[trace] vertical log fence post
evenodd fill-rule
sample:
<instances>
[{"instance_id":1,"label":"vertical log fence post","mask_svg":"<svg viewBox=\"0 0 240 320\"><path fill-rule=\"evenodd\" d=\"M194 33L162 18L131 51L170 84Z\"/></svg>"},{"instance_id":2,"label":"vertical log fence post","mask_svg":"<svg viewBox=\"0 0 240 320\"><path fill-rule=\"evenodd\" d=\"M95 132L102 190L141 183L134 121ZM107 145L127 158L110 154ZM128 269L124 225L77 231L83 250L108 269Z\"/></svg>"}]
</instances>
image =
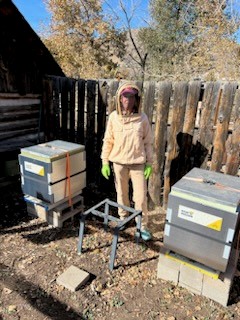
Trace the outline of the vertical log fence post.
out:
<instances>
[{"instance_id":1,"label":"vertical log fence post","mask_svg":"<svg viewBox=\"0 0 240 320\"><path fill-rule=\"evenodd\" d=\"M158 92L155 119L154 144L153 142L153 172L152 176L150 176L148 188L150 197L153 203L158 206L162 204L162 194L163 176L162 178L164 164L165 160L165 156L167 137L166 133L167 131L168 119L170 103L170 99L172 91L172 84L169 82L162 82L157 85L156 90Z\"/></svg>"}]
</instances>

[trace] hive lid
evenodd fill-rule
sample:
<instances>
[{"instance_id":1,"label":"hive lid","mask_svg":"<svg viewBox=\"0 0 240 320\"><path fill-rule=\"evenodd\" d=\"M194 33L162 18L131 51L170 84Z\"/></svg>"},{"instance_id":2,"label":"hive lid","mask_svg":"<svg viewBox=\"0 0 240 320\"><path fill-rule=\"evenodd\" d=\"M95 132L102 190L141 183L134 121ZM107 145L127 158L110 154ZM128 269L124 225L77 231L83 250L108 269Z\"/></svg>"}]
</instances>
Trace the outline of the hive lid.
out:
<instances>
[{"instance_id":1,"label":"hive lid","mask_svg":"<svg viewBox=\"0 0 240 320\"><path fill-rule=\"evenodd\" d=\"M69 155L84 151L85 150L85 146L78 144L64 141L60 140L56 140L52 141L36 145L24 148L21 149L21 155L25 156L30 158L37 159L44 162L51 162L61 158L66 157L66 154L69 153Z\"/></svg>"},{"instance_id":2,"label":"hive lid","mask_svg":"<svg viewBox=\"0 0 240 320\"><path fill-rule=\"evenodd\" d=\"M225 205L231 207L233 212L240 211L240 177L232 176L217 172L215 172L198 168L194 168L190 171L175 184L172 186L171 193L172 193L181 197L181 193L187 195L188 197L192 195L193 197L206 200L206 201L213 202Z\"/></svg>"}]
</instances>

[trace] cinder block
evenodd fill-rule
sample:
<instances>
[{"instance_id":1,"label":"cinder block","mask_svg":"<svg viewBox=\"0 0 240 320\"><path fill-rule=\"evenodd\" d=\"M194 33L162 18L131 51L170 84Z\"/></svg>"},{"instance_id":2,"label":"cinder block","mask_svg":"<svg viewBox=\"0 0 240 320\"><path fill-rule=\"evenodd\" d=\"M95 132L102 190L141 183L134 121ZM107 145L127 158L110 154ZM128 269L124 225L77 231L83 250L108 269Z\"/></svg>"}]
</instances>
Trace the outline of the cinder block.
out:
<instances>
[{"instance_id":1,"label":"cinder block","mask_svg":"<svg viewBox=\"0 0 240 320\"><path fill-rule=\"evenodd\" d=\"M240 252L236 250L232 250L228 265L225 273L221 273L219 279L213 279L206 275L204 275L203 282L203 284L202 295L211 299L219 303L224 306L227 306L232 285L234 276L236 269L237 261L236 257L238 257L239 253Z\"/></svg>"},{"instance_id":2,"label":"cinder block","mask_svg":"<svg viewBox=\"0 0 240 320\"><path fill-rule=\"evenodd\" d=\"M38 204L34 203L27 202L27 210L28 214L34 217L37 217L45 221L47 221L48 211L46 208Z\"/></svg>"},{"instance_id":3,"label":"cinder block","mask_svg":"<svg viewBox=\"0 0 240 320\"><path fill-rule=\"evenodd\" d=\"M32 216L37 217L47 222L51 225L55 227L63 227L63 222L71 218L72 219L77 214L83 211L84 207L83 202L84 204L84 199L82 195L77 195L72 198L72 206L69 205L69 199L66 197L64 202L62 201L55 205L44 203L35 198L29 196L26 201L28 214Z\"/></svg>"},{"instance_id":4,"label":"cinder block","mask_svg":"<svg viewBox=\"0 0 240 320\"><path fill-rule=\"evenodd\" d=\"M223 283L225 282L220 279L213 279L205 275L204 274L203 286L202 295L215 301L219 303L224 306L227 306L229 298L230 288L229 284Z\"/></svg>"},{"instance_id":5,"label":"cinder block","mask_svg":"<svg viewBox=\"0 0 240 320\"><path fill-rule=\"evenodd\" d=\"M75 215L76 215L83 211L84 207L83 206L83 197L79 195L79 196L76 197L72 199L72 204L70 207L68 200L64 203L54 208L53 210L49 211L48 219L48 223L54 226L55 227L60 227L60 229L63 225L63 222L71 218L72 220Z\"/></svg>"},{"instance_id":6,"label":"cinder block","mask_svg":"<svg viewBox=\"0 0 240 320\"><path fill-rule=\"evenodd\" d=\"M203 282L203 273L199 272L199 271L194 269L190 266L183 264L180 265L179 285L186 288L194 293L199 294L201 294L202 290Z\"/></svg>"},{"instance_id":7,"label":"cinder block","mask_svg":"<svg viewBox=\"0 0 240 320\"><path fill-rule=\"evenodd\" d=\"M78 268L74 266L70 266L69 268L56 279L57 284L61 285L73 292L77 290L89 280L90 275L89 273Z\"/></svg>"},{"instance_id":8,"label":"cinder block","mask_svg":"<svg viewBox=\"0 0 240 320\"><path fill-rule=\"evenodd\" d=\"M160 250L159 263L158 261L157 272L157 277L164 280L173 282L176 284L178 284L179 279L180 267L180 262L174 260L168 257L166 254L168 251L163 246Z\"/></svg>"},{"instance_id":9,"label":"cinder block","mask_svg":"<svg viewBox=\"0 0 240 320\"><path fill-rule=\"evenodd\" d=\"M183 256L177 254L163 247L160 251L157 274L157 277L168 281L172 281L176 284L183 287L196 294L202 295L215 301L224 306L227 306L235 272L239 254L239 250L233 249L230 256L228 265L225 273L221 273Z\"/></svg>"}]
</instances>

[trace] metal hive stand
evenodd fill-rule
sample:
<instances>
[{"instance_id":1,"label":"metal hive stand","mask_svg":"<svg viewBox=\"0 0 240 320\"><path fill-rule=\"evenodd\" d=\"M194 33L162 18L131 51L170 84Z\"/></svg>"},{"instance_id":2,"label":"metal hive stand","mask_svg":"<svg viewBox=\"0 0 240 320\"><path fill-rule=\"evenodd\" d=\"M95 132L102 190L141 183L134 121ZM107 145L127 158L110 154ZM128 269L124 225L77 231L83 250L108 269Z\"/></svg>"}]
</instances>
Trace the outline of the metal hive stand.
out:
<instances>
[{"instance_id":1,"label":"metal hive stand","mask_svg":"<svg viewBox=\"0 0 240 320\"><path fill-rule=\"evenodd\" d=\"M113 237L111 253L110 258L110 265L109 267L112 271L114 267L114 262L116 254L117 244L119 235L119 231L124 228L125 225L135 217L137 221L136 226L137 229L136 234L137 243L140 237L141 227L142 211L138 210L125 206L119 204L108 199L106 199L101 202L86 211L81 214L80 223L79 235L78 248L79 255L82 251L82 247L84 231L85 223L86 218L91 214L100 217L104 219L103 223L106 231L108 225L108 221L113 221L117 223L114 229L114 233ZM109 210L110 206L118 208L122 208L130 213L133 213L123 220L121 220L109 214ZM104 205L104 213L96 209Z\"/></svg>"}]
</instances>

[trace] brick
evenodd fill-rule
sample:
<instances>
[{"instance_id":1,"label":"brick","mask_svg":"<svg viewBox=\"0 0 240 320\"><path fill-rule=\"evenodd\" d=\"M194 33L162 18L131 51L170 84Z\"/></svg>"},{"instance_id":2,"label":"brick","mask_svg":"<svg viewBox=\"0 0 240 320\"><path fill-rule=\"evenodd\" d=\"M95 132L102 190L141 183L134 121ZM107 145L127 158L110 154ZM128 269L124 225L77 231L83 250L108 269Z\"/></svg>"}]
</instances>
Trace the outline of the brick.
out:
<instances>
[{"instance_id":1,"label":"brick","mask_svg":"<svg viewBox=\"0 0 240 320\"><path fill-rule=\"evenodd\" d=\"M180 269L179 281L179 285L186 288L194 293L199 294L201 294L202 290L203 282L203 273L202 273L199 271L194 269L190 266L183 264L181 264Z\"/></svg>"},{"instance_id":2,"label":"brick","mask_svg":"<svg viewBox=\"0 0 240 320\"><path fill-rule=\"evenodd\" d=\"M74 266L70 266L69 268L56 279L57 284L61 285L73 292L76 291L82 286L89 280L90 274Z\"/></svg>"},{"instance_id":3,"label":"brick","mask_svg":"<svg viewBox=\"0 0 240 320\"><path fill-rule=\"evenodd\" d=\"M157 268L157 277L164 280L173 282L176 284L178 284L179 279L180 267L180 262L174 260L168 257L166 254L168 252L164 247L160 249L160 253L159 260Z\"/></svg>"}]
</instances>

